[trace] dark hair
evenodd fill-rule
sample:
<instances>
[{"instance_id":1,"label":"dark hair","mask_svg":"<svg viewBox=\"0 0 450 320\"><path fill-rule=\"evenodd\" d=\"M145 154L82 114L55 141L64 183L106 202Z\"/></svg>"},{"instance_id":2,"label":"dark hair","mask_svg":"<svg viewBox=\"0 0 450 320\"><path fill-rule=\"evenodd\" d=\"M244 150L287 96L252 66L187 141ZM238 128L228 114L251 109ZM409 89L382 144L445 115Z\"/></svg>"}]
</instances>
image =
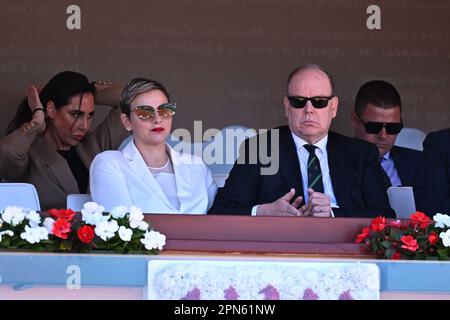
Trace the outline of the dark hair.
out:
<instances>
[{"instance_id":1,"label":"dark hair","mask_svg":"<svg viewBox=\"0 0 450 320\"><path fill-rule=\"evenodd\" d=\"M170 96L166 88L160 83L154 80L143 78L135 78L128 82L128 83L124 88L121 95L120 104L121 111L128 116L130 115L130 106L132 102L136 97L138 95L142 93L154 90L158 90L162 92L166 97L169 103L170 101Z\"/></svg>"},{"instance_id":2,"label":"dark hair","mask_svg":"<svg viewBox=\"0 0 450 320\"><path fill-rule=\"evenodd\" d=\"M386 109L397 107L401 107L401 99L399 94L395 87L391 83L381 80L372 80L362 85L358 91L355 100L355 112L360 115L363 113L366 107L369 103L381 108Z\"/></svg>"},{"instance_id":3,"label":"dark hair","mask_svg":"<svg viewBox=\"0 0 450 320\"><path fill-rule=\"evenodd\" d=\"M84 75L80 73L71 71L64 71L53 76L47 84L42 89L39 95L44 109L46 109L48 101L52 101L54 103L57 110L63 106L68 104L70 99L74 96L79 94L90 93L95 94L96 89L94 84L89 82L88 78ZM20 104L18 109L13 119L9 124L6 132L9 133L20 127L24 123L29 122L32 118L32 113L26 97Z\"/></svg>"},{"instance_id":4,"label":"dark hair","mask_svg":"<svg viewBox=\"0 0 450 320\"><path fill-rule=\"evenodd\" d=\"M287 82L287 95L289 95L289 86L290 84L292 79L296 74L309 69L322 71L327 77L329 80L332 92L331 93L333 96L334 88L334 81L330 73L320 66L312 63L307 63L296 68L289 74Z\"/></svg>"}]
</instances>

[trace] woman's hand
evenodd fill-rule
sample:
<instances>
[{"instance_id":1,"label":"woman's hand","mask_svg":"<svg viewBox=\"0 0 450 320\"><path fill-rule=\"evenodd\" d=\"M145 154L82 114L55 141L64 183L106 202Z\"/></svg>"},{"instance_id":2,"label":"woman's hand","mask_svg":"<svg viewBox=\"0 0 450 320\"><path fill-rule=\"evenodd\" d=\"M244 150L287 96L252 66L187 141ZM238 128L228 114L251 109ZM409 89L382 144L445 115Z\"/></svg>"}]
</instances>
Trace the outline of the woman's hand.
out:
<instances>
[{"instance_id":1,"label":"woman's hand","mask_svg":"<svg viewBox=\"0 0 450 320\"><path fill-rule=\"evenodd\" d=\"M38 88L34 85L31 85L27 90L27 96L28 104L33 115L32 116L32 121L33 121L41 128L40 133L44 132L46 127L46 124L45 111L40 100Z\"/></svg>"}]
</instances>

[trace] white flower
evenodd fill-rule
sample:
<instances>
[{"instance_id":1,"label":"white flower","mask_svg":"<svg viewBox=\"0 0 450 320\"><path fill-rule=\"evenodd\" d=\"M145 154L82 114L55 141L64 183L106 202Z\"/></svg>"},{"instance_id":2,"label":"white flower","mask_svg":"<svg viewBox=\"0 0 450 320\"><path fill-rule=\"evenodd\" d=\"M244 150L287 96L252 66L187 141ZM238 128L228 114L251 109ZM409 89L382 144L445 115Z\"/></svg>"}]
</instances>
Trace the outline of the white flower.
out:
<instances>
[{"instance_id":1,"label":"white flower","mask_svg":"<svg viewBox=\"0 0 450 320\"><path fill-rule=\"evenodd\" d=\"M115 219L124 218L125 216L128 212L128 208L125 206L115 206L110 212L113 218Z\"/></svg>"},{"instance_id":2,"label":"white flower","mask_svg":"<svg viewBox=\"0 0 450 320\"><path fill-rule=\"evenodd\" d=\"M450 216L445 214L437 213L437 214L433 216L433 220L436 222L435 225L436 227L443 228L447 226L448 227L450 227Z\"/></svg>"},{"instance_id":3,"label":"white flower","mask_svg":"<svg viewBox=\"0 0 450 320\"><path fill-rule=\"evenodd\" d=\"M113 221L103 221L96 225L95 230L95 234L101 238L102 240L106 241L110 238L114 237L119 228L118 224L116 220L111 220Z\"/></svg>"},{"instance_id":4,"label":"white flower","mask_svg":"<svg viewBox=\"0 0 450 320\"><path fill-rule=\"evenodd\" d=\"M86 222L87 224L96 225L104 221L108 221L110 217L109 215L103 215L104 209L104 207L97 204L98 203L92 202L86 202L83 207L81 211L82 215L82 221Z\"/></svg>"},{"instance_id":5,"label":"white flower","mask_svg":"<svg viewBox=\"0 0 450 320\"><path fill-rule=\"evenodd\" d=\"M108 222L109 218L110 220L110 215L106 215L106 216L101 212L93 212L95 213L87 214L82 214L82 221L86 222L86 224L95 225L97 225L103 222Z\"/></svg>"},{"instance_id":6,"label":"white flower","mask_svg":"<svg viewBox=\"0 0 450 320\"><path fill-rule=\"evenodd\" d=\"M450 230L445 231L447 232L441 232L440 235L439 235L443 242L443 245L446 247L450 247Z\"/></svg>"},{"instance_id":7,"label":"white flower","mask_svg":"<svg viewBox=\"0 0 450 320\"><path fill-rule=\"evenodd\" d=\"M48 240L48 238L49 232L46 227L37 227L33 229L37 230L35 231L40 240Z\"/></svg>"},{"instance_id":8,"label":"white flower","mask_svg":"<svg viewBox=\"0 0 450 320\"><path fill-rule=\"evenodd\" d=\"M133 234L133 231L130 229L123 226L120 226L118 232L120 239L127 242L131 241L131 238Z\"/></svg>"},{"instance_id":9,"label":"white flower","mask_svg":"<svg viewBox=\"0 0 450 320\"><path fill-rule=\"evenodd\" d=\"M147 250L157 249L161 251L166 242L166 236L158 232L154 231L148 231L144 234L144 238L140 240L144 245Z\"/></svg>"},{"instance_id":10,"label":"white flower","mask_svg":"<svg viewBox=\"0 0 450 320\"><path fill-rule=\"evenodd\" d=\"M144 218L144 216L140 208L134 206L130 208L130 218L129 216L130 223L130 227L134 229L139 227Z\"/></svg>"},{"instance_id":11,"label":"white flower","mask_svg":"<svg viewBox=\"0 0 450 320\"><path fill-rule=\"evenodd\" d=\"M137 225L137 228L140 230L144 231L148 230L149 226L149 224L148 223L144 221L140 221Z\"/></svg>"},{"instance_id":12,"label":"white flower","mask_svg":"<svg viewBox=\"0 0 450 320\"><path fill-rule=\"evenodd\" d=\"M25 226L25 232L21 233L20 237L30 243L30 244L39 243L41 239L41 235L40 231L36 228L31 228L29 225Z\"/></svg>"},{"instance_id":13,"label":"white flower","mask_svg":"<svg viewBox=\"0 0 450 320\"><path fill-rule=\"evenodd\" d=\"M22 208L14 206L9 206L5 208L3 213L2 216L3 221L12 225L15 226L21 223L25 218L25 213L22 209Z\"/></svg>"},{"instance_id":14,"label":"white flower","mask_svg":"<svg viewBox=\"0 0 450 320\"><path fill-rule=\"evenodd\" d=\"M2 241L2 237L6 235L6 236L13 237L14 235L13 231L9 230L5 230L5 231L0 232L0 242Z\"/></svg>"},{"instance_id":15,"label":"white flower","mask_svg":"<svg viewBox=\"0 0 450 320\"><path fill-rule=\"evenodd\" d=\"M33 227L33 228L38 226L41 222L41 218L39 214L36 211L32 210L26 216L26 217L29 221L30 226Z\"/></svg>"},{"instance_id":16,"label":"white flower","mask_svg":"<svg viewBox=\"0 0 450 320\"><path fill-rule=\"evenodd\" d=\"M100 213L104 212L104 207L94 202L87 202L83 205L83 209L80 211L83 213L88 213L92 214L93 213L100 212Z\"/></svg>"},{"instance_id":17,"label":"white flower","mask_svg":"<svg viewBox=\"0 0 450 320\"><path fill-rule=\"evenodd\" d=\"M48 232L48 233L52 233L53 226L55 222L56 221L52 218L48 217L44 220L43 225L45 227Z\"/></svg>"}]
</instances>

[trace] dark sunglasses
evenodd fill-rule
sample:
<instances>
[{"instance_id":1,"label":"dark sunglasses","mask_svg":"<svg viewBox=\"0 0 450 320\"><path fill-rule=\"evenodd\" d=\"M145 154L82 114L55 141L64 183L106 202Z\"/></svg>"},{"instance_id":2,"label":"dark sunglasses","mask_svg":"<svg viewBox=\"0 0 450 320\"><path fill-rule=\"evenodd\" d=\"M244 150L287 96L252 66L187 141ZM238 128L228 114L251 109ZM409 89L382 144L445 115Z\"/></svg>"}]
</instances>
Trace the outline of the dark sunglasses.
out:
<instances>
[{"instance_id":1,"label":"dark sunglasses","mask_svg":"<svg viewBox=\"0 0 450 320\"><path fill-rule=\"evenodd\" d=\"M365 128L366 133L371 134L378 134L383 128L383 126L386 130L387 135L394 135L399 134L403 127L403 122L395 123L371 122L364 122L360 116L360 115L356 113L356 114Z\"/></svg>"},{"instance_id":2,"label":"dark sunglasses","mask_svg":"<svg viewBox=\"0 0 450 320\"><path fill-rule=\"evenodd\" d=\"M291 106L292 107L298 109L303 108L305 107L307 102L310 101L313 107L319 109L327 107L330 99L331 99L335 96L331 95L332 96L324 97L312 97L308 98L304 97L286 96Z\"/></svg>"},{"instance_id":3,"label":"dark sunglasses","mask_svg":"<svg viewBox=\"0 0 450 320\"><path fill-rule=\"evenodd\" d=\"M162 118L168 118L174 115L176 110L176 103L174 102L172 103L165 103L156 108L146 105L137 106L132 112L136 113L137 116L141 119L145 120L150 119L154 119L156 115L156 112Z\"/></svg>"}]
</instances>

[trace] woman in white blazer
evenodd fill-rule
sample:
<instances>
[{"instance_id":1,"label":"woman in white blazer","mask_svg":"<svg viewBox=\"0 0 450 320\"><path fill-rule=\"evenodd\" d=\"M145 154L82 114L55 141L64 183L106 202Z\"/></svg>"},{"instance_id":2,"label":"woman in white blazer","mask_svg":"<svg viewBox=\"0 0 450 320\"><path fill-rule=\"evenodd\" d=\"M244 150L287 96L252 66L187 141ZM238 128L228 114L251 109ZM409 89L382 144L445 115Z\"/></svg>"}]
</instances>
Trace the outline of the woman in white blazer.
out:
<instances>
[{"instance_id":1,"label":"woman in white blazer","mask_svg":"<svg viewBox=\"0 0 450 320\"><path fill-rule=\"evenodd\" d=\"M176 152L165 142L171 130L172 118L175 113L176 103L170 103L170 96L163 85L155 81L142 78L137 78L130 81L123 90L120 104L122 112L121 119L125 128L132 133L133 139L126 145L122 151L106 151L97 155L92 163L90 170L90 190L93 201L103 205L107 211L118 205L131 206L136 205L146 213L174 213L205 214L213 202L217 188L209 169L199 157L189 154Z\"/></svg>"}]
</instances>

